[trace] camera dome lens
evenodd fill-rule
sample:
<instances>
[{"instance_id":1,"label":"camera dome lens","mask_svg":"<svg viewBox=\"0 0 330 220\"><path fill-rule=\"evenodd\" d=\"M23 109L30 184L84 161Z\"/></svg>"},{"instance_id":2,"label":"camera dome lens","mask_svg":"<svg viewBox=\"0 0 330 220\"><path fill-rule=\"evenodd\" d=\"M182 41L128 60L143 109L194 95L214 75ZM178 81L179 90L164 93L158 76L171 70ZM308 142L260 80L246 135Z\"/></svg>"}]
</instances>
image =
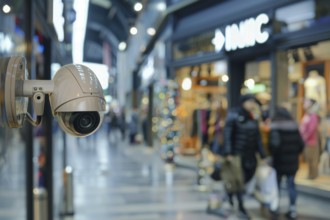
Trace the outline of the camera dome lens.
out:
<instances>
[{"instance_id":1,"label":"camera dome lens","mask_svg":"<svg viewBox=\"0 0 330 220\"><path fill-rule=\"evenodd\" d=\"M100 116L98 112L74 112L71 117L70 120L70 125L71 123L75 130L75 131L81 134L88 134L93 132L98 126L100 122Z\"/></svg>"}]
</instances>

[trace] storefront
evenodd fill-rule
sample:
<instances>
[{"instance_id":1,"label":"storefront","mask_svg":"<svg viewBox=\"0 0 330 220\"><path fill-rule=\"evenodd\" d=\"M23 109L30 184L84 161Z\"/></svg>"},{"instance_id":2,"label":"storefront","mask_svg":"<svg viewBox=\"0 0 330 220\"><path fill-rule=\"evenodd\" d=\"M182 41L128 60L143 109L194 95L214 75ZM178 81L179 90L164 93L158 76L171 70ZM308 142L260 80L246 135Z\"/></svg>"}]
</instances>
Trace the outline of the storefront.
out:
<instances>
[{"instance_id":1,"label":"storefront","mask_svg":"<svg viewBox=\"0 0 330 220\"><path fill-rule=\"evenodd\" d=\"M184 150L191 148L197 149L201 147L201 143L196 147L194 143L194 137L191 130L194 122L194 111L203 108L214 109L218 108L220 125L228 107L233 107L238 104L240 93L254 93L263 104L262 109L272 112L276 106L285 106L289 109L299 123L303 113L303 101L306 96L317 99L321 106L320 114L324 122L330 111L330 89L324 85L329 85L330 29L330 3L322 0L292 1L269 1L259 0L247 3L231 1L223 3L203 11L178 19L172 44L172 60L173 78L181 85L179 105L184 106L187 116L183 120L184 126L181 145ZM318 89L311 88L315 83L308 78L318 77ZM323 127L324 139L328 135ZM323 150L325 145L321 145Z\"/></svg>"},{"instance_id":2,"label":"storefront","mask_svg":"<svg viewBox=\"0 0 330 220\"><path fill-rule=\"evenodd\" d=\"M152 147L154 142L155 134L157 133L155 125L156 123L154 118L159 116L161 110L160 107L162 104L162 100L159 98L161 93L163 95L164 90L167 85L165 63L165 46L164 41L158 41L155 45L155 47L141 67L141 69L137 75L136 79L140 80L134 80L134 83L141 82L136 86L138 90L137 99L141 102L136 103L139 109L141 126L140 127L140 133L142 136L143 142L148 146Z\"/></svg>"},{"instance_id":3,"label":"storefront","mask_svg":"<svg viewBox=\"0 0 330 220\"><path fill-rule=\"evenodd\" d=\"M21 129L10 129L5 127L3 121L5 114L0 110L1 115L0 142L0 166L1 176L5 177L0 181L0 185L2 189L8 192L8 196L1 197L1 200L6 201L11 204L16 204L16 209L8 212L8 207L5 206L1 207L0 219L6 218L33 219L38 214L34 212L33 206L34 202L33 193L33 188L45 188L48 193L48 219L58 218L61 195L61 189L57 186L62 184L62 159L61 154L53 153L52 130L52 119L49 103L46 100L45 113L42 122L42 126L34 127L28 123L24 125ZM0 19L2 24L0 28L0 57L15 56L24 56L26 59L29 78L34 79L49 80L51 77L51 62L65 64L71 60L66 56L69 51L65 49L63 41L54 29L59 29L54 22L57 18L62 24L62 34L64 34L64 14L62 1L2 1L1 6ZM61 19L55 16L53 18L47 9L52 9L53 3L60 14ZM54 159L55 169L53 166L53 154L56 158ZM68 35L62 37L67 38L70 32L67 32ZM2 101L4 94L0 94ZM31 107L28 112L33 112ZM60 168L56 169L59 163ZM0 80L3 87L3 81Z\"/></svg>"}]
</instances>

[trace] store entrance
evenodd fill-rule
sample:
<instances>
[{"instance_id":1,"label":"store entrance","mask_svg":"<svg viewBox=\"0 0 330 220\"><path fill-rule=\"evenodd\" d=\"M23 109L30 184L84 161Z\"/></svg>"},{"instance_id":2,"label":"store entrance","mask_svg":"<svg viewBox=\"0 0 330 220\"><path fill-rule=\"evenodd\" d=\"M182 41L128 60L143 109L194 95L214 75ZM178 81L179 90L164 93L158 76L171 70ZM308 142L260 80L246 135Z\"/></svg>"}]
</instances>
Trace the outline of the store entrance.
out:
<instances>
[{"instance_id":1,"label":"store entrance","mask_svg":"<svg viewBox=\"0 0 330 220\"><path fill-rule=\"evenodd\" d=\"M254 114L255 118L260 121L260 128L262 141L265 149L264 149L267 154L269 154L268 146L268 127L269 123L271 94L272 90L271 85L271 62L268 56L259 56L258 58L246 60L231 60L229 63L230 83L229 84L229 102L233 108L234 107L239 106L239 102L241 94L254 94L258 100L260 104L260 108L257 108Z\"/></svg>"},{"instance_id":2,"label":"store entrance","mask_svg":"<svg viewBox=\"0 0 330 220\"><path fill-rule=\"evenodd\" d=\"M271 85L271 62L268 54L264 55L258 56L252 59L251 58L244 60L231 60L229 63L229 72L230 76L229 91L230 89L229 98L230 107L234 107L239 105L239 98L241 94L254 94L262 104L264 109L269 108L269 104L271 99L271 94L272 90Z\"/></svg>"},{"instance_id":3,"label":"store entrance","mask_svg":"<svg viewBox=\"0 0 330 220\"><path fill-rule=\"evenodd\" d=\"M210 148L215 140L216 137L222 137L218 134L223 128L228 106L227 97L227 87L229 78L228 73L227 62L223 60L219 60L213 62L200 64L192 66L187 66L176 69L176 78L175 80L179 86L178 104L177 111L177 117L181 124L179 153L192 155L199 154L201 149L204 147ZM222 140L217 140L218 144Z\"/></svg>"}]
</instances>

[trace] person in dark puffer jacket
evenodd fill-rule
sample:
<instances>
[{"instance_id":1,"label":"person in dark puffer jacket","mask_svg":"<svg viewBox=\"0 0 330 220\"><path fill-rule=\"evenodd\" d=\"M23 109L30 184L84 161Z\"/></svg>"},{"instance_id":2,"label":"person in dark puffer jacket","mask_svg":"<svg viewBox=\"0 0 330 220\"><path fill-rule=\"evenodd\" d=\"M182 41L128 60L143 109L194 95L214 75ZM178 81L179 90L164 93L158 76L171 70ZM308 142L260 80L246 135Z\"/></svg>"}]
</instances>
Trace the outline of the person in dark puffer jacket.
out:
<instances>
[{"instance_id":1,"label":"person in dark puffer jacket","mask_svg":"<svg viewBox=\"0 0 330 220\"><path fill-rule=\"evenodd\" d=\"M276 110L270 126L270 150L272 154L273 160L273 166L277 173L278 187L280 188L281 181L283 176L286 176L287 182L287 187L290 201L290 205L289 212L286 213L286 216L290 219L296 219L297 215L296 210L296 203L297 193L295 183L295 176L298 169L299 161L299 156L302 152L304 147L304 143L299 131L299 127L290 114L285 108L277 108Z\"/></svg>"},{"instance_id":2,"label":"person in dark puffer jacket","mask_svg":"<svg viewBox=\"0 0 330 220\"><path fill-rule=\"evenodd\" d=\"M240 159L244 182L246 183L251 180L256 170L257 165L257 161L256 154L258 152L262 158L265 158L265 152L264 154L259 128L259 123L254 117L252 113L258 105L256 98L252 95L249 94L241 96L240 103L240 108L229 111L223 133L224 137L224 143L223 148L224 155L227 161L231 160L233 155L239 156ZM243 217L249 218L243 204L243 190L235 193L237 197L239 204L239 214ZM232 193L228 193L229 199L232 205Z\"/></svg>"}]
</instances>

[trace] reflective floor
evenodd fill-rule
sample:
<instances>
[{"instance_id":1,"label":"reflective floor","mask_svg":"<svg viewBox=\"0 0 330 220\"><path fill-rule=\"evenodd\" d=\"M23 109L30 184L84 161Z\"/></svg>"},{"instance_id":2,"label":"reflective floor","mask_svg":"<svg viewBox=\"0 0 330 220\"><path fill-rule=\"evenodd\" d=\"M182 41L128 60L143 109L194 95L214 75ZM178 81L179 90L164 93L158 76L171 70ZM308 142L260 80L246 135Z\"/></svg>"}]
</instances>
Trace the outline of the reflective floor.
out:
<instances>
[{"instance_id":1,"label":"reflective floor","mask_svg":"<svg viewBox=\"0 0 330 220\"><path fill-rule=\"evenodd\" d=\"M110 145L104 134L100 134L96 142L92 139L81 142L71 153L75 155L75 159L72 160L72 165L75 169L75 190L76 214L73 219L114 219L118 220L125 219L139 219L143 220L156 219L199 219L203 218L214 219L219 219L206 215L205 210L208 193L199 192L194 185L195 181L195 174L192 170L181 169L177 168L173 170L166 168L160 159L158 152L142 146L130 146L118 138L115 142L113 136ZM73 146L75 141L71 141Z\"/></svg>"},{"instance_id":2,"label":"reflective floor","mask_svg":"<svg viewBox=\"0 0 330 220\"><path fill-rule=\"evenodd\" d=\"M189 220L209 220L222 219L218 216L206 214L207 201L210 196L210 192L201 192L196 185L196 174L193 170L177 167L173 169L165 167L159 156L159 151L157 147L151 148L140 146L131 146L117 137L112 136L109 138L105 131L101 131L95 137L78 139L68 137L69 163L74 169L74 190L75 216L64 218L68 220ZM25 153L20 144L13 143L7 160L12 161L2 168L7 172L1 171L0 188L0 220L25 220L24 173L21 159ZM330 201L304 195L299 195L298 206L299 219L306 220L323 220L330 219ZM253 219L266 219L261 217L258 203L252 198L246 198L246 206ZM287 212L287 197L281 199L281 212ZM227 219L238 220L233 210ZM3 173L9 173L7 169L11 169L12 175L4 177ZM221 184L215 184L214 186L221 189ZM54 177L61 178L60 172ZM61 150L60 146L55 146L57 150ZM224 206L230 211L229 205Z\"/></svg>"},{"instance_id":3,"label":"reflective floor","mask_svg":"<svg viewBox=\"0 0 330 220\"><path fill-rule=\"evenodd\" d=\"M102 220L170 220L181 220L222 219L218 216L206 214L206 207L210 192L200 192L196 185L196 173L191 170L178 167L172 170L166 168L160 158L158 150L142 146L131 146L117 137L112 136L108 138L106 134L101 132L96 138L85 139L78 143L71 139L71 153L74 157L71 162L75 172L75 217L66 219L83 220L97 219ZM330 219L329 201L300 195L298 205L299 219L309 219L321 220ZM246 206L253 219L262 219L258 203L252 198L246 198ZM281 211L286 213L287 199L281 199ZM234 212L226 219L238 219ZM221 184L216 186L221 189ZM229 206L225 206L230 210Z\"/></svg>"},{"instance_id":4,"label":"reflective floor","mask_svg":"<svg viewBox=\"0 0 330 220\"><path fill-rule=\"evenodd\" d=\"M25 145L19 134L17 130L6 133L5 138L1 136L0 144L3 146L0 146L1 151L0 158L0 220L24 220L26 215L25 209L26 205L25 200Z\"/></svg>"}]
</instances>

